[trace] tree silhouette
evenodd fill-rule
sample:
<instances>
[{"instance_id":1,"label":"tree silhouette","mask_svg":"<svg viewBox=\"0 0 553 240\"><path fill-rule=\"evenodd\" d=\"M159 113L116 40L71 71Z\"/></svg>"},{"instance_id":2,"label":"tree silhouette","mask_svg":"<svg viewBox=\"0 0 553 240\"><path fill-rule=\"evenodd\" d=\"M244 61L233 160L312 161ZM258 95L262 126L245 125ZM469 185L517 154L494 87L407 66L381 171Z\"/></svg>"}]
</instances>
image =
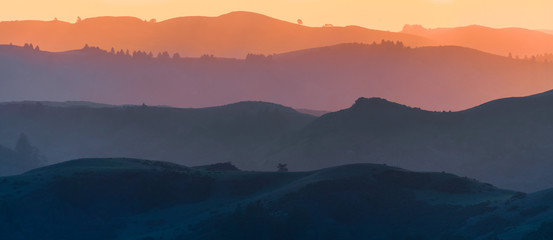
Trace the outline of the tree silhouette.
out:
<instances>
[{"instance_id":1,"label":"tree silhouette","mask_svg":"<svg viewBox=\"0 0 553 240\"><path fill-rule=\"evenodd\" d=\"M160 60L169 60L170 58L170 56L167 51L162 52L158 53L158 54L156 58Z\"/></svg>"},{"instance_id":2,"label":"tree silhouette","mask_svg":"<svg viewBox=\"0 0 553 240\"><path fill-rule=\"evenodd\" d=\"M285 164L279 163L277 166L278 172L288 172L288 169L287 164Z\"/></svg>"},{"instance_id":3,"label":"tree silhouette","mask_svg":"<svg viewBox=\"0 0 553 240\"><path fill-rule=\"evenodd\" d=\"M25 134L20 134L20 135L16 143L15 149L18 154L25 157L32 157L35 153L34 148L30 143L30 142Z\"/></svg>"},{"instance_id":4,"label":"tree silhouette","mask_svg":"<svg viewBox=\"0 0 553 240\"><path fill-rule=\"evenodd\" d=\"M26 135L22 133L19 137L17 141L15 146L15 150L19 157L21 161L21 164L25 165L28 167L36 167L40 166L41 162L43 161L43 157L39 153L38 149L33 146L32 145Z\"/></svg>"}]
</instances>

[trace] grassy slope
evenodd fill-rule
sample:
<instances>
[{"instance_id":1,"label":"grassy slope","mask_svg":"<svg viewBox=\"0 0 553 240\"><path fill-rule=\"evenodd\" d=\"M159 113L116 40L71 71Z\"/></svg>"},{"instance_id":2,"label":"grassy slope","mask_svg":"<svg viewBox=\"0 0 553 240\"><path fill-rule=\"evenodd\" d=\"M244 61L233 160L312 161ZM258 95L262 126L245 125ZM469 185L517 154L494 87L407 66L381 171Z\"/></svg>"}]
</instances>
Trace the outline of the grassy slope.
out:
<instances>
[{"instance_id":1,"label":"grassy slope","mask_svg":"<svg viewBox=\"0 0 553 240\"><path fill-rule=\"evenodd\" d=\"M259 238L267 235L277 239L317 239L318 234L338 234L347 240L370 236L376 239L414 237L419 236L433 238L452 236L464 236L473 238L495 232L503 232L509 224L482 227L482 221L506 208L507 203L512 204L515 192L498 189L490 185L444 173L418 173L383 165L365 164L348 165L308 172L280 172L208 171L184 167L170 163L130 159L82 159L62 163L31 171L25 174L0 179L0 227L0 233L10 238L19 239L42 237L60 239L78 237L82 239L137 239L163 236L167 239L209 239L213 238L238 239ZM526 219L523 215L515 221L522 224Z\"/></svg>"}]
</instances>

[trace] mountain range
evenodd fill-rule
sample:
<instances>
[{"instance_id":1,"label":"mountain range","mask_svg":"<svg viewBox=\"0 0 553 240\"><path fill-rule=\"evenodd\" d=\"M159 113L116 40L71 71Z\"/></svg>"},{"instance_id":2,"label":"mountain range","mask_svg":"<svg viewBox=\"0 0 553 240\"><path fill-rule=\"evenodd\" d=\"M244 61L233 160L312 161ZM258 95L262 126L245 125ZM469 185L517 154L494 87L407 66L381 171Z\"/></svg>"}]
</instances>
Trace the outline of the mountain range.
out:
<instances>
[{"instance_id":1,"label":"mountain range","mask_svg":"<svg viewBox=\"0 0 553 240\"><path fill-rule=\"evenodd\" d=\"M551 159L553 152L550 139L553 139L553 110L550 103L553 99L551 91L527 97L500 99L466 110L455 112L432 112L395 103L379 98L359 98L350 108L316 117L276 104L260 102L244 102L218 107L193 109L147 106L117 106L105 107L64 104L50 105L38 102L6 103L0 105L0 145L8 146L22 133L28 136L29 140L47 159L49 164L84 157L110 157L114 156L164 160L189 165L223 162L232 162L242 169L259 170L274 170L278 163L287 163L291 170L310 170L352 163L381 163L418 171L444 171L481 180L504 188L525 191L534 191L548 188L553 179Z\"/></svg>"}]
</instances>

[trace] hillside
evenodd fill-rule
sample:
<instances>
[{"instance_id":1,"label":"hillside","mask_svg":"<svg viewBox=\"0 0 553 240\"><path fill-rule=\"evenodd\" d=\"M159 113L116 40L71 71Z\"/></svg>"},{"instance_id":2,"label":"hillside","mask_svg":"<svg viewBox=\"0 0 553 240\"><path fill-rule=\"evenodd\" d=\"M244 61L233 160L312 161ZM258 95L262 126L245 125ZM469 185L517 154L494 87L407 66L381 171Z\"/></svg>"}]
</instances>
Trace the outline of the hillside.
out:
<instances>
[{"instance_id":1,"label":"hillside","mask_svg":"<svg viewBox=\"0 0 553 240\"><path fill-rule=\"evenodd\" d=\"M31 169L39 167L45 165L44 157L37 148L32 145L25 136L23 140L21 134L18 140L15 145L15 149L13 149L0 145L0 176L4 176L20 174ZM7 140L7 138L5 137L2 139Z\"/></svg>"},{"instance_id":2,"label":"hillside","mask_svg":"<svg viewBox=\"0 0 553 240\"><path fill-rule=\"evenodd\" d=\"M468 110L457 112L432 112L405 106L382 99L374 98L359 98L351 108L324 115L309 124L299 132L295 140L288 142L285 148L277 153L270 162L274 163L288 158L292 169L307 169L359 162L385 163L410 169L424 171L445 171L474 178L512 189L531 191L547 188L553 177L548 169L553 169L548 159L553 158L553 153L549 139L553 138L553 110L550 104L553 96L549 91L534 96L496 100Z\"/></svg>"},{"instance_id":3,"label":"hillside","mask_svg":"<svg viewBox=\"0 0 553 240\"><path fill-rule=\"evenodd\" d=\"M203 107L221 105L239 101L256 100L273 102L300 109L336 110L346 108L360 96L376 96L431 110L463 110L499 98L528 95L553 89L553 63L540 63L506 58L460 47L426 47L413 49L389 42L374 45L346 44L305 50L270 56L251 56L244 60L216 58L210 57L173 59L168 56L156 58L140 55L131 57L123 53L111 54L91 47L63 53L42 52L14 46L0 46L0 71L7 77L0 79L0 101L22 101L26 100L57 101L78 100L116 104L141 104L183 107Z\"/></svg>"},{"instance_id":4,"label":"hillside","mask_svg":"<svg viewBox=\"0 0 553 240\"><path fill-rule=\"evenodd\" d=\"M513 57L517 56L521 58L548 53L553 53L553 35L540 31L530 30L519 28L506 28L496 29L482 26L474 25L464 27L427 29L417 25L406 25L401 33L411 34L427 38L433 40L436 44L461 46L499 55L507 56L511 53Z\"/></svg>"},{"instance_id":5,"label":"hillside","mask_svg":"<svg viewBox=\"0 0 553 240\"><path fill-rule=\"evenodd\" d=\"M525 194L496 188L491 185L445 173L420 173L382 165L368 164L349 165L307 172L225 172L200 170L163 162L129 159L80 159L34 170L18 176L1 178L0 233L8 239L31 239L35 238L62 239L210 239L223 237L227 239L257 239L272 235L276 239L320 239L321 234L330 238L355 239L371 237L371 239L482 239L498 235L509 236L518 228L524 235L539 229L539 224L552 220L547 210L551 202L535 201L539 194ZM536 217L542 218L535 224L531 224Z\"/></svg>"},{"instance_id":6,"label":"hillside","mask_svg":"<svg viewBox=\"0 0 553 240\"><path fill-rule=\"evenodd\" d=\"M260 160L262 156L278 147L288 134L295 132L316 117L298 112L290 108L275 104L259 102L242 102L223 106L198 109L186 109L146 106L117 106L99 107L95 104L79 105L70 105L34 102L0 103L0 144L10 144L22 133L26 134L42 153L53 163L70 159L88 157L111 157L115 156L149 158L193 165L231 161L241 167L252 169L259 169L266 166Z\"/></svg>"},{"instance_id":7,"label":"hillside","mask_svg":"<svg viewBox=\"0 0 553 240\"><path fill-rule=\"evenodd\" d=\"M139 50L156 53L166 51L172 54L177 53L184 57L198 57L204 54L213 54L220 57L244 58L248 53L263 54L279 53L309 48L354 42L371 43L383 40L401 41L410 46L419 46L431 44L424 38L407 34L373 30L354 26L325 28L319 27L308 27L279 20L255 13L247 12L232 12L216 17L181 17L159 22L147 22L137 18L129 17L101 17L85 19L76 23L70 23L59 21L22 21L0 22L0 44L13 44L22 46L26 43L30 43L48 51L65 51L82 48L86 44L107 49Z\"/></svg>"},{"instance_id":8,"label":"hillside","mask_svg":"<svg viewBox=\"0 0 553 240\"><path fill-rule=\"evenodd\" d=\"M9 175L17 174L23 172L19 170L24 168L20 163L18 154L13 150L9 148L0 145L0 162L1 168L0 175L4 176Z\"/></svg>"},{"instance_id":9,"label":"hillside","mask_svg":"<svg viewBox=\"0 0 553 240\"><path fill-rule=\"evenodd\" d=\"M297 112L293 109L274 104L257 102L244 102L219 107L199 109L183 109L145 106L103 107L45 105L33 102L0 104L0 144L11 145L20 133L26 133L34 145L45 155L50 164L72 158L117 156L156 159L189 165L202 165L218 162L232 162L242 169L255 170L275 170L278 163L287 163L291 170L309 170L352 163L382 163L419 171L444 171L485 181L504 188L525 191L534 191L548 188L553 179L551 159L553 154L550 142L553 137L553 110L550 104L553 100L551 91L527 97L500 99L460 112L434 112L413 108L378 98L359 98L351 108L317 117Z\"/></svg>"}]
</instances>

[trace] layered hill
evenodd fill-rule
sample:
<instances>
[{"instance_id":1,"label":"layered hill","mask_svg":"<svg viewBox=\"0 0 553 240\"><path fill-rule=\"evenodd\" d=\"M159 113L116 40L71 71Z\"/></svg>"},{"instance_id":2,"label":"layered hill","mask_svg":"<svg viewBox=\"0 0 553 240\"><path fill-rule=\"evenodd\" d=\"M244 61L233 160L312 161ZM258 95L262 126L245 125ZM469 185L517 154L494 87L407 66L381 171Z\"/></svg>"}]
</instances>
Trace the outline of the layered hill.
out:
<instances>
[{"instance_id":1,"label":"layered hill","mask_svg":"<svg viewBox=\"0 0 553 240\"><path fill-rule=\"evenodd\" d=\"M66 51L80 48L87 44L107 49L153 52L155 54L161 52L178 53L182 56L195 57L205 54L212 54L221 57L244 58L248 53L261 54L272 54L346 43L371 43L383 40L394 41L402 41L405 45L413 47L426 46L451 45L466 47L494 54L524 58L553 52L553 36L550 31L544 30L540 31L517 28L507 28L497 29L476 25L453 28L426 29L418 25L408 25L400 32L394 32L375 30L355 26L337 27L309 27L276 19L252 12L233 12L215 17L188 16L157 22L153 19L148 21L132 17L98 17L79 20L75 24L56 20L52 21L16 21L0 22L0 44L9 44L22 45L29 43L48 51Z\"/></svg>"},{"instance_id":2,"label":"layered hill","mask_svg":"<svg viewBox=\"0 0 553 240\"><path fill-rule=\"evenodd\" d=\"M374 239L485 239L499 236L511 239L538 236L546 232L552 217L550 210L551 204L546 193L528 194L499 189L491 185L445 173L420 173L382 165L368 164L349 165L307 172L257 172L200 170L164 162L129 159L80 159L34 170L18 176L1 178L0 233L8 239L100 239L257 239L272 235L277 239L320 239L321 234L330 238L351 239L369 238Z\"/></svg>"},{"instance_id":3,"label":"layered hill","mask_svg":"<svg viewBox=\"0 0 553 240\"><path fill-rule=\"evenodd\" d=\"M512 55L513 57L517 56L521 58L549 53L553 53L553 35L547 32L517 28L504 28L498 29L475 25L453 28L446 28L426 29L419 25L406 25L401 33L411 34L427 38L433 40L436 44L461 46L475 49L486 52L504 56Z\"/></svg>"},{"instance_id":4,"label":"layered hill","mask_svg":"<svg viewBox=\"0 0 553 240\"><path fill-rule=\"evenodd\" d=\"M112 54L91 47L62 53L53 53L12 46L0 46L0 70L4 76L0 81L0 101L31 100L68 101L74 99L115 104L135 104L164 105L182 107L202 107L220 105L241 101L256 100L279 103L296 108L331 110L343 109L360 96L376 96L431 110L461 110L495 99L514 96L525 96L553 88L553 63L543 63L511 59L460 47L438 47L408 48L400 44L384 42L378 44L346 44L305 50L270 56L252 55L244 60L207 57L197 58L171 58L167 56L153 58L143 54L127 55L123 52Z\"/></svg>"},{"instance_id":5,"label":"layered hill","mask_svg":"<svg viewBox=\"0 0 553 240\"><path fill-rule=\"evenodd\" d=\"M280 145L286 135L298 130L316 117L300 113L290 108L275 104L259 102L243 102L217 107L198 109L181 109L165 107L133 106L124 106L100 107L90 104L86 106L71 104L56 104L36 102L23 102L19 103L0 104L1 143L9 144L22 133L28 135L30 139L52 163L74 158L91 157L109 157L114 156L151 158L195 165L210 163L231 161L239 166L254 169L265 167L259 159L268 152L272 151Z\"/></svg>"},{"instance_id":6,"label":"layered hill","mask_svg":"<svg viewBox=\"0 0 553 240\"><path fill-rule=\"evenodd\" d=\"M242 169L275 170L278 163L287 163L291 170L310 170L352 163L380 163L420 171L446 171L492 183L505 188L526 191L534 191L547 188L553 179L551 159L553 155L550 139L553 139L553 111L551 104L553 94L547 92L527 97L502 99L460 112L433 112L410 107L378 98L359 98L351 108L317 117L300 113L290 108L274 104L255 102L245 102L219 107L199 109L180 109L165 107L137 106L113 107L51 105L34 102L0 104L0 144L7 145L21 133L26 134L51 163L73 158L114 156L150 158L191 165L200 165L217 162L233 162Z\"/></svg>"},{"instance_id":7,"label":"layered hill","mask_svg":"<svg viewBox=\"0 0 553 240\"><path fill-rule=\"evenodd\" d=\"M427 45L432 42L424 38L408 34L374 30L354 26L325 28L317 27L308 27L279 20L255 13L245 12L233 12L216 17L181 17L159 22L151 21L147 22L137 18L129 17L101 17L85 19L75 23L70 23L59 21L13 21L0 23L0 44L10 44L23 45L27 43L39 45L41 49L51 51L66 51L81 48L86 44L107 49L139 50L156 53L166 51L172 53L178 53L182 56L197 57L204 54L213 54L220 57L227 57L244 58L248 53L263 54L279 53L309 48L354 42L370 43L384 40L401 41L410 46L418 46Z\"/></svg>"},{"instance_id":8,"label":"layered hill","mask_svg":"<svg viewBox=\"0 0 553 240\"><path fill-rule=\"evenodd\" d=\"M448 171L515 189L536 190L546 188L553 177L546 169L553 169L549 160L553 153L549 140L553 135L553 110L550 105L553 95L549 92L528 97L502 99L460 112L432 112L406 106L376 98L359 98L351 108L322 116L301 130L297 141L290 142L286 151L281 151L274 162L287 159L296 164L300 169L334 165L338 158L340 163L365 162L387 163L415 170Z\"/></svg>"}]
</instances>

